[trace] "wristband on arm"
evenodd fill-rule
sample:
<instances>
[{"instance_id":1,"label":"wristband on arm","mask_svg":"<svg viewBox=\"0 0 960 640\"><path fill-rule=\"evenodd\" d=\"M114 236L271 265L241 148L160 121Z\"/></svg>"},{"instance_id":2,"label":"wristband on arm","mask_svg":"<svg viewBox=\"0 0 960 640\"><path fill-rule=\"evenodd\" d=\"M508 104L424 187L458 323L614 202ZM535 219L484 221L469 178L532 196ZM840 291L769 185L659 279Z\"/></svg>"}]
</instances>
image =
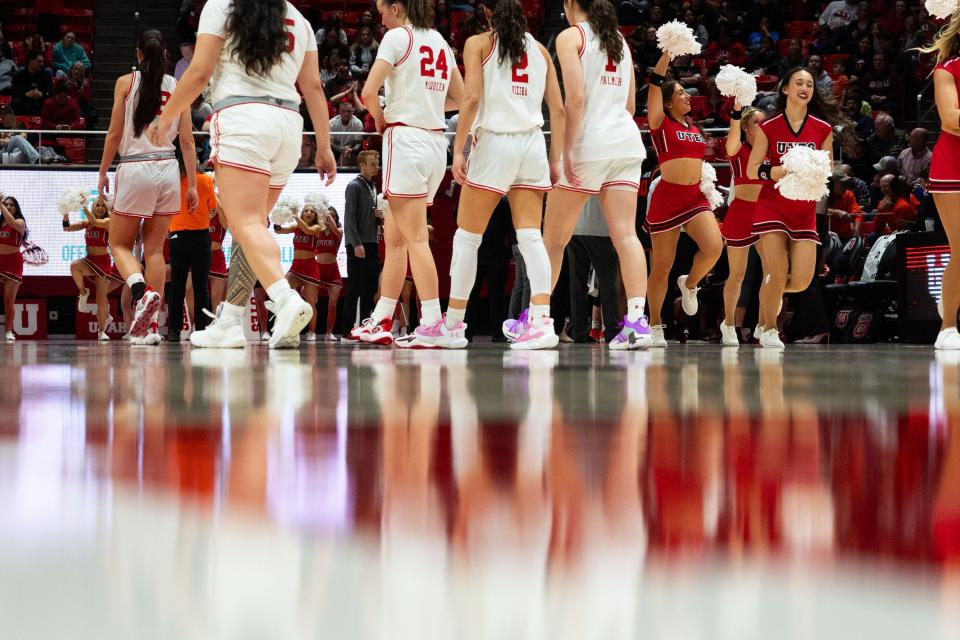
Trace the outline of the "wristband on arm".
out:
<instances>
[{"instance_id":1,"label":"wristband on arm","mask_svg":"<svg viewBox=\"0 0 960 640\"><path fill-rule=\"evenodd\" d=\"M731 120L733 120L740 121L742 116L742 109L740 110L731 110L730 116Z\"/></svg>"},{"instance_id":2,"label":"wristband on arm","mask_svg":"<svg viewBox=\"0 0 960 640\"><path fill-rule=\"evenodd\" d=\"M70 224L69 220L65 219L63 219L62 222L62 226L65 230L66 229L70 226Z\"/></svg>"},{"instance_id":3,"label":"wristband on arm","mask_svg":"<svg viewBox=\"0 0 960 640\"><path fill-rule=\"evenodd\" d=\"M655 72L651 72L648 82L651 86L661 87L665 80L666 79L664 75L661 75Z\"/></svg>"},{"instance_id":4,"label":"wristband on arm","mask_svg":"<svg viewBox=\"0 0 960 640\"><path fill-rule=\"evenodd\" d=\"M759 179L768 181L772 180L771 175L772 166L769 162L765 162L760 165L758 169L758 175Z\"/></svg>"}]
</instances>

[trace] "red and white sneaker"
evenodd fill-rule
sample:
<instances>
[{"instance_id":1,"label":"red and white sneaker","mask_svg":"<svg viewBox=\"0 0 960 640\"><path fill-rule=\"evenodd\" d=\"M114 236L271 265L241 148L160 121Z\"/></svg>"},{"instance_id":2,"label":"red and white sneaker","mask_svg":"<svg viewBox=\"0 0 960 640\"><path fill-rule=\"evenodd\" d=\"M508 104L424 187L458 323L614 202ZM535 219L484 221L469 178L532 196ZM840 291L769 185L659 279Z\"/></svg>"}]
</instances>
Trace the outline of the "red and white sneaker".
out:
<instances>
[{"instance_id":1,"label":"red and white sneaker","mask_svg":"<svg viewBox=\"0 0 960 640\"><path fill-rule=\"evenodd\" d=\"M555 331L552 318L542 318L531 320L526 326L523 332L509 347L513 350L528 350L551 349L556 347L559 342L559 338Z\"/></svg>"},{"instance_id":2,"label":"red and white sneaker","mask_svg":"<svg viewBox=\"0 0 960 640\"><path fill-rule=\"evenodd\" d=\"M351 339L366 343L387 346L393 344L394 339L391 331L392 319L386 318L375 324L372 318L368 318L362 322L360 326L352 329L350 333Z\"/></svg>"},{"instance_id":3,"label":"red and white sneaker","mask_svg":"<svg viewBox=\"0 0 960 640\"><path fill-rule=\"evenodd\" d=\"M129 332L132 338L142 338L146 337L149 330L154 321L154 315L160 311L161 299L160 294L148 287L146 291L137 304L134 317Z\"/></svg>"},{"instance_id":4,"label":"red and white sneaker","mask_svg":"<svg viewBox=\"0 0 960 640\"><path fill-rule=\"evenodd\" d=\"M136 345L144 345L155 346L161 344L162 338L159 333L158 323L155 321L151 323L149 331L145 336L134 338L132 339L132 343Z\"/></svg>"}]
</instances>

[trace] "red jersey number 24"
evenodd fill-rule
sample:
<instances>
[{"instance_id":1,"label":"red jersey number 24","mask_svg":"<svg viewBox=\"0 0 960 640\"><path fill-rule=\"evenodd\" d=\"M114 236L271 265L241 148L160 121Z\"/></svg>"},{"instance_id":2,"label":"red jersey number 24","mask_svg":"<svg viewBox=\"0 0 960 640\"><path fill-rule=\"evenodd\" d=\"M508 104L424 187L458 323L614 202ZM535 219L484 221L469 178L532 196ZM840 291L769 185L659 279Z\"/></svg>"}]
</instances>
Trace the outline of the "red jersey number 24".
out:
<instances>
[{"instance_id":1,"label":"red jersey number 24","mask_svg":"<svg viewBox=\"0 0 960 640\"><path fill-rule=\"evenodd\" d=\"M436 72L440 72L441 79L448 80L448 66L445 52L442 48L436 54L431 47L425 45L420 47L421 61L421 76L433 78L436 77Z\"/></svg>"}]
</instances>

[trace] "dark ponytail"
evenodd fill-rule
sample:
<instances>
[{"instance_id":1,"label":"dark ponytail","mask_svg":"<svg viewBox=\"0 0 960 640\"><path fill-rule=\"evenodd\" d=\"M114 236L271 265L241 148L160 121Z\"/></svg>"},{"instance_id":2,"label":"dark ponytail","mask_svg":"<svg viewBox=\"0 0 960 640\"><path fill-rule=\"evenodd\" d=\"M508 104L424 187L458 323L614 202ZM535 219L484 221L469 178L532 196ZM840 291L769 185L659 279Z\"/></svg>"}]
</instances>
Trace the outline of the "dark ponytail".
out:
<instances>
[{"instance_id":1,"label":"dark ponytail","mask_svg":"<svg viewBox=\"0 0 960 640\"><path fill-rule=\"evenodd\" d=\"M616 11L609 0L575 0L587 14L587 21L600 42L600 47L617 65L624 58L623 38L618 30L619 25Z\"/></svg>"},{"instance_id":2,"label":"dark ponytail","mask_svg":"<svg viewBox=\"0 0 960 640\"><path fill-rule=\"evenodd\" d=\"M407 17L413 27L421 29L434 29L434 11L433 0L387 0L387 5L400 4L406 9Z\"/></svg>"},{"instance_id":3,"label":"dark ponytail","mask_svg":"<svg viewBox=\"0 0 960 640\"><path fill-rule=\"evenodd\" d=\"M785 111L787 100L784 90L789 84L794 75L800 72L807 72L814 80L813 95L807 106L808 113L833 125L844 123L846 119L839 105L833 99L822 94L816 84L816 78L812 72L805 67L798 66L791 69L782 77L777 89L777 95L775 103L776 110L781 113Z\"/></svg>"},{"instance_id":4,"label":"dark ponytail","mask_svg":"<svg viewBox=\"0 0 960 640\"><path fill-rule=\"evenodd\" d=\"M514 65L521 60L526 51L526 40L525 35L527 28L526 18L519 0L498 0L494 8L491 21L492 27L498 38L498 60L501 64L507 59Z\"/></svg>"},{"instance_id":5,"label":"dark ponytail","mask_svg":"<svg viewBox=\"0 0 960 640\"><path fill-rule=\"evenodd\" d=\"M139 38L138 49L142 56L139 68L141 79L137 106L134 113L133 120L135 138L139 137L156 117L161 107L161 96L162 84L166 69L166 51L162 35L159 31L150 29L143 32Z\"/></svg>"},{"instance_id":6,"label":"dark ponytail","mask_svg":"<svg viewBox=\"0 0 960 640\"><path fill-rule=\"evenodd\" d=\"M227 37L232 36L233 54L249 75L265 77L273 67L281 62L283 54L287 52L288 38L284 22L286 15L286 0L232 0L226 26Z\"/></svg>"}]
</instances>

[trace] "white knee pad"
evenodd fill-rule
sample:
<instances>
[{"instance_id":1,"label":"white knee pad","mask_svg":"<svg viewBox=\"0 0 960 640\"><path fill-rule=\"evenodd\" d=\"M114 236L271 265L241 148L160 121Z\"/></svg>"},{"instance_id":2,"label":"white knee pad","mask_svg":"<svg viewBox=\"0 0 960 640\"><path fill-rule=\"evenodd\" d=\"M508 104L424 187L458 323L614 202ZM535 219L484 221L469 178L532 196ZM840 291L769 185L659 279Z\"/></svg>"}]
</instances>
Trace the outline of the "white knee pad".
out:
<instances>
[{"instance_id":1,"label":"white knee pad","mask_svg":"<svg viewBox=\"0 0 960 640\"><path fill-rule=\"evenodd\" d=\"M539 229L527 228L518 229L516 233L519 251L522 255L532 295L549 295L551 291L551 264Z\"/></svg>"},{"instance_id":2,"label":"white knee pad","mask_svg":"<svg viewBox=\"0 0 960 640\"><path fill-rule=\"evenodd\" d=\"M477 268L477 255L482 239L482 235L459 229L454 233L450 272L451 279L450 292L450 297L463 300L468 299L475 283Z\"/></svg>"}]
</instances>

